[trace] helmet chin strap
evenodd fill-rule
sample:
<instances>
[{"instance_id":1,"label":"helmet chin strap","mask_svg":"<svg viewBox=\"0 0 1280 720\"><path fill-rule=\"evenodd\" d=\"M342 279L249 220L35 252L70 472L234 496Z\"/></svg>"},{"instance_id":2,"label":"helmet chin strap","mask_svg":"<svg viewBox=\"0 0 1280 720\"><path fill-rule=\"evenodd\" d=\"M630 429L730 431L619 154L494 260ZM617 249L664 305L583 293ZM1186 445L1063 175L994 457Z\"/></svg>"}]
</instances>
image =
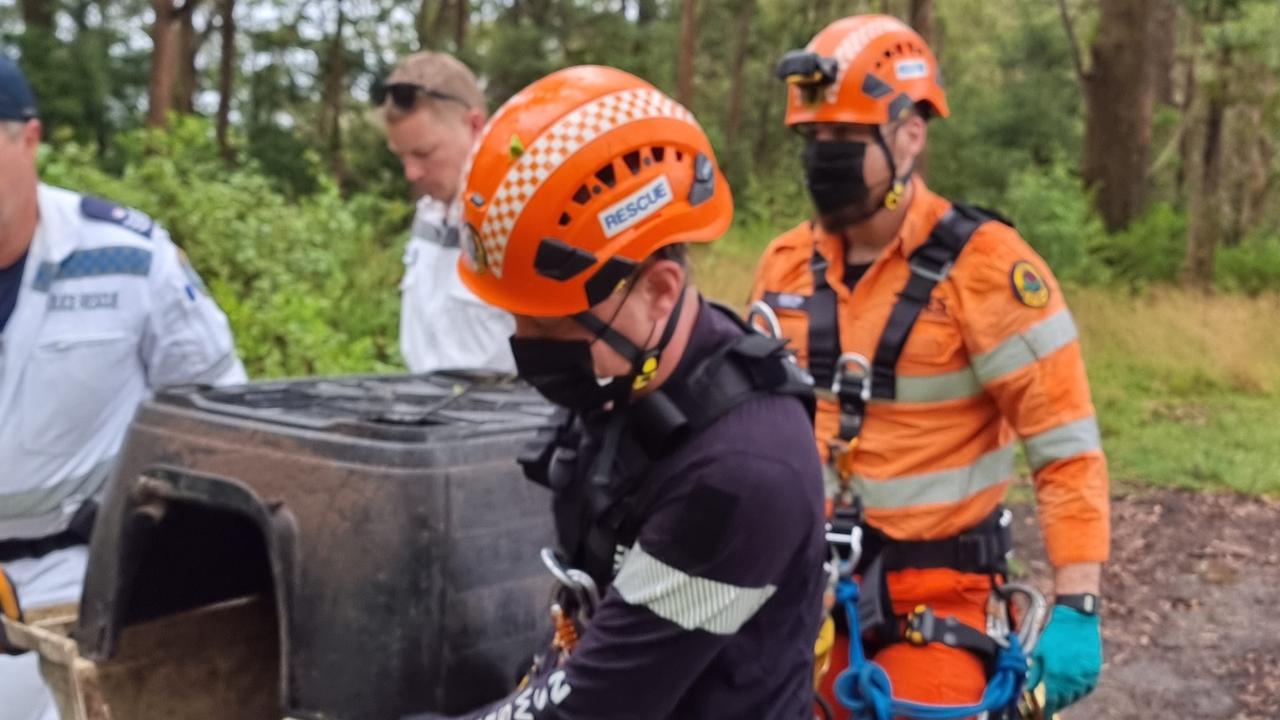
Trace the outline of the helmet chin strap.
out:
<instances>
[{"instance_id":1,"label":"helmet chin strap","mask_svg":"<svg viewBox=\"0 0 1280 720\"><path fill-rule=\"evenodd\" d=\"M659 369L660 357L672 338L678 325L687 293L687 285L682 285L676 302L669 316L657 344L652 348L646 349L638 346L603 320L588 311L581 312L573 317L578 323L607 344L631 363L630 373L626 377L630 377L630 391L641 390L652 382Z\"/></svg>"},{"instance_id":2,"label":"helmet chin strap","mask_svg":"<svg viewBox=\"0 0 1280 720\"><path fill-rule=\"evenodd\" d=\"M897 172L897 165L892 151L883 133L883 126L877 126L874 135L875 141L884 153L889 167L891 184L881 204L884 209L895 210L900 204L905 195L908 183L914 171L914 161L900 177ZM896 137L897 129L893 131Z\"/></svg>"}]
</instances>

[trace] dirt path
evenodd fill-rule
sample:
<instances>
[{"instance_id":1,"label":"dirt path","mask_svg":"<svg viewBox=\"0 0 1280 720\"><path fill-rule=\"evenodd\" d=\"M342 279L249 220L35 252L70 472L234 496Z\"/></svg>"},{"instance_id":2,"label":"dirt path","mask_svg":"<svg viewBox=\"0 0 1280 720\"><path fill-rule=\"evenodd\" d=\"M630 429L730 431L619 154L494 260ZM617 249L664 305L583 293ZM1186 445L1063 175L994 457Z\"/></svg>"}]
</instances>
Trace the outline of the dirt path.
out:
<instances>
[{"instance_id":1,"label":"dirt path","mask_svg":"<svg viewBox=\"0 0 1280 720\"><path fill-rule=\"evenodd\" d=\"M1223 494L1207 494L1176 491L1146 491L1113 502L1113 561L1107 568L1104 581L1104 632L1106 663L1102 681L1095 694L1064 715L1064 720L1187 718L1243 720L1280 720L1280 534L1280 502ZM1032 512L1017 507L1016 535L1020 561L1042 588L1048 587L1049 569Z\"/></svg>"}]
</instances>

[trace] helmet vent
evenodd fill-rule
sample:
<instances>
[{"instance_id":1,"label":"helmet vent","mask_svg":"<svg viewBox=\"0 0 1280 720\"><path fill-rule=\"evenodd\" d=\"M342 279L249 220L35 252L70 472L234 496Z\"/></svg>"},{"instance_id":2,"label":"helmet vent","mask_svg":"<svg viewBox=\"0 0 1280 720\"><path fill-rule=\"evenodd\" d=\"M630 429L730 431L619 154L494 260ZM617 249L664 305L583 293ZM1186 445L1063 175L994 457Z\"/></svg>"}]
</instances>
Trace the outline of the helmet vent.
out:
<instances>
[{"instance_id":1,"label":"helmet vent","mask_svg":"<svg viewBox=\"0 0 1280 720\"><path fill-rule=\"evenodd\" d=\"M562 227L566 227L572 223L572 217L566 212L562 213L559 219L559 225Z\"/></svg>"},{"instance_id":2,"label":"helmet vent","mask_svg":"<svg viewBox=\"0 0 1280 720\"><path fill-rule=\"evenodd\" d=\"M665 147L656 146L651 148L651 153L655 162L660 163L664 161L665 153Z\"/></svg>"},{"instance_id":3,"label":"helmet vent","mask_svg":"<svg viewBox=\"0 0 1280 720\"><path fill-rule=\"evenodd\" d=\"M595 173L595 177L597 178L609 188L613 188L617 184L616 174L612 162L602 167Z\"/></svg>"},{"instance_id":4,"label":"helmet vent","mask_svg":"<svg viewBox=\"0 0 1280 720\"><path fill-rule=\"evenodd\" d=\"M638 174L642 168L640 152L638 151L633 151L623 156L623 160L633 175Z\"/></svg>"},{"instance_id":5,"label":"helmet vent","mask_svg":"<svg viewBox=\"0 0 1280 720\"><path fill-rule=\"evenodd\" d=\"M580 205L585 205L591 200L591 191L586 185L582 185L571 198L574 202Z\"/></svg>"}]
</instances>

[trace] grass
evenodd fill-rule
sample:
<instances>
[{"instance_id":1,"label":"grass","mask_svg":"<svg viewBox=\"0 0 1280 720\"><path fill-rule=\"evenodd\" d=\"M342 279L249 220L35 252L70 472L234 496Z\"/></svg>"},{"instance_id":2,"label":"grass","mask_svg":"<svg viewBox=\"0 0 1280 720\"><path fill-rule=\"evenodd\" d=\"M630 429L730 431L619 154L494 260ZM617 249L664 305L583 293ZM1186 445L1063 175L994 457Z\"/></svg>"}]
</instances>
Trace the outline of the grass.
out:
<instances>
[{"instance_id":1,"label":"grass","mask_svg":"<svg viewBox=\"0 0 1280 720\"><path fill-rule=\"evenodd\" d=\"M1079 328L1115 488L1120 489L1153 486L1216 489L1280 496L1280 332L1276 332L1280 293L1253 297L1220 294L1210 295L1165 288L1135 293L1101 288L1068 288L1067 294ZM696 281L707 295L741 308L749 292L756 262L772 232L767 228L737 229L718 244L696 251Z\"/></svg>"}]
</instances>

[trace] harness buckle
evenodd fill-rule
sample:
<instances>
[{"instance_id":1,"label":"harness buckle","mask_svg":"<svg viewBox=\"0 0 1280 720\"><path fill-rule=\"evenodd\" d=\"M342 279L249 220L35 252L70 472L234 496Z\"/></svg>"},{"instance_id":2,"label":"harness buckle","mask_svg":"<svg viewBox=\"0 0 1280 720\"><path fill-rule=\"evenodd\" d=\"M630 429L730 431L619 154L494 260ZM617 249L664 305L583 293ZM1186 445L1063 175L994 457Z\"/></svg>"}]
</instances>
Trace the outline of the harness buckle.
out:
<instances>
[{"instance_id":1,"label":"harness buckle","mask_svg":"<svg viewBox=\"0 0 1280 720\"><path fill-rule=\"evenodd\" d=\"M903 637L906 642L917 647L922 647L933 641L936 628L936 617L931 608L926 605L922 604L916 606L906 618L906 623L903 633Z\"/></svg>"},{"instance_id":2,"label":"harness buckle","mask_svg":"<svg viewBox=\"0 0 1280 720\"><path fill-rule=\"evenodd\" d=\"M954 261L948 261L942 265L939 269L935 270L926 267L917 260L913 259L909 261L910 272L915 275L935 283L940 283L946 279L954 265Z\"/></svg>"}]
</instances>

